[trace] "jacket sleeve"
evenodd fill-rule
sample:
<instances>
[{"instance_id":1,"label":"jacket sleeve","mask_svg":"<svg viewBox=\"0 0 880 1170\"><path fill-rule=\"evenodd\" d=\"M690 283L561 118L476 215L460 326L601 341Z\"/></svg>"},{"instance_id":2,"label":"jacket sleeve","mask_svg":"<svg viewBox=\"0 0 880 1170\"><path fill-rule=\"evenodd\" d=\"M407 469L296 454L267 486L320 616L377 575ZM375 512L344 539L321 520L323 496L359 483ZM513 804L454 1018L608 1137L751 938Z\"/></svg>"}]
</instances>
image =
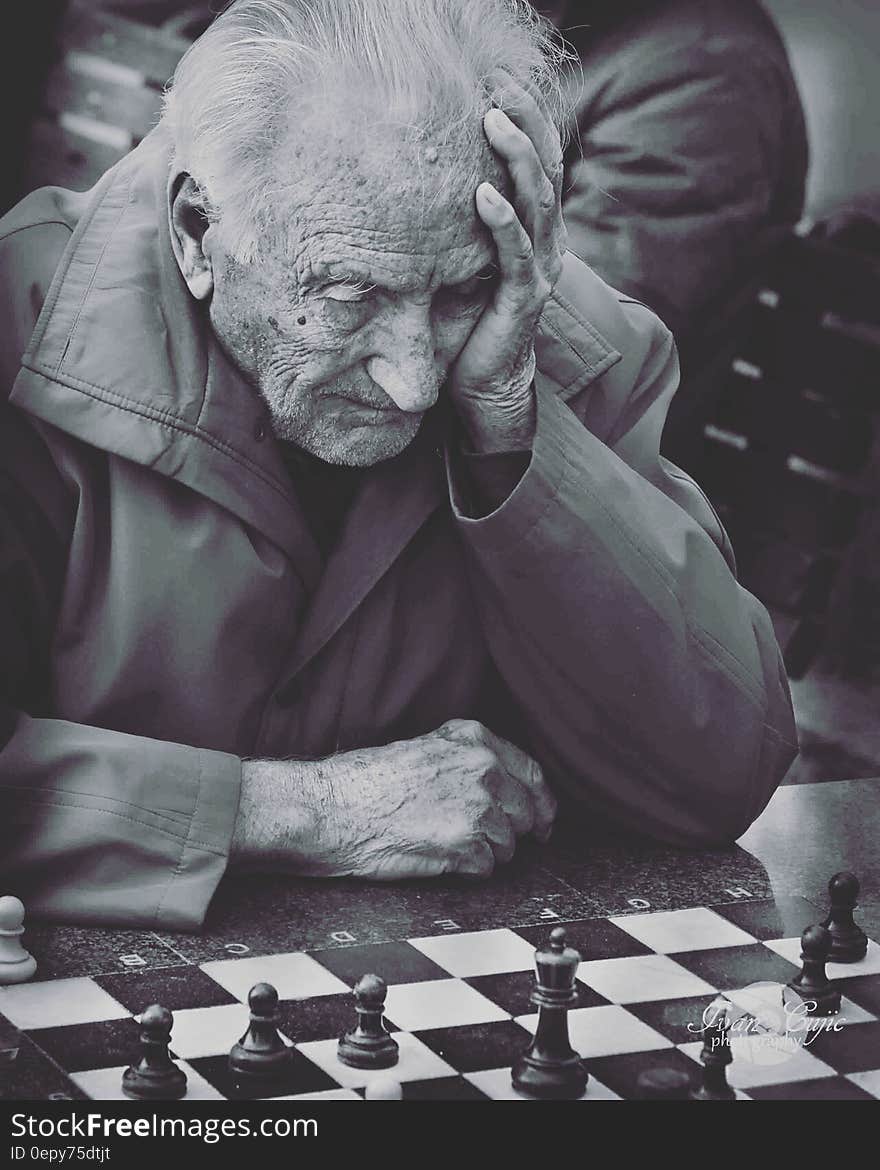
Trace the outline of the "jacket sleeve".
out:
<instances>
[{"instance_id":1,"label":"jacket sleeve","mask_svg":"<svg viewBox=\"0 0 880 1170\"><path fill-rule=\"evenodd\" d=\"M629 50L635 55L580 115L574 163L570 166L563 208L570 249L592 266L609 284L650 305L678 337L686 335L694 317L744 270L749 256L759 252L773 220L781 215L794 224L800 214L800 205L781 213L773 204L783 186L795 186L795 175L780 175L780 165L791 166L792 149L783 141L787 127L802 126L798 113L789 109L798 99L790 76L780 63L738 40L649 55L647 45Z\"/></svg>"},{"instance_id":2,"label":"jacket sleeve","mask_svg":"<svg viewBox=\"0 0 880 1170\"><path fill-rule=\"evenodd\" d=\"M22 493L8 464L0 470L0 818L3 827L0 866L3 887L23 898L29 914L84 923L191 929L200 924L224 868L239 796L240 762L236 757L41 716L48 707L46 666L61 551L51 525L32 494Z\"/></svg>"},{"instance_id":3,"label":"jacket sleeve","mask_svg":"<svg viewBox=\"0 0 880 1170\"><path fill-rule=\"evenodd\" d=\"M21 896L30 914L78 922L190 930L199 926L224 869L239 798L240 764L238 757L40 716L46 709L48 643L54 626L54 594L60 579L58 538L34 494L23 492L8 461L0 471L0 822L3 826L0 870L5 888Z\"/></svg>"},{"instance_id":4,"label":"jacket sleeve","mask_svg":"<svg viewBox=\"0 0 880 1170\"><path fill-rule=\"evenodd\" d=\"M12 736L0 756L0 810L6 838L2 871L5 888L21 896L31 915L78 923L179 930L199 928L223 871L239 795L240 761L232 756L53 719L35 718L16 712Z\"/></svg>"},{"instance_id":5,"label":"jacket sleeve","mask_svg":"<svg viewBox=\"0 0 880 1170\"><path fill-rule=\"evenodd\" d=\"M188 929L198 928L224 869L239 798L240 761L237 757L46 717L51 713L50 649L66 561L68 532L72 526L67 495L47 448L15 408L0 405L0 826L0 885L21 897L31 915L85 923ZM8 384L42 299L42 290L33 283L31 302L4 299L11 282L3 280L0 290L5 325L0 370Z\"/></svg>"},{"instance_id":6,"label":"jacket sleeve","mask_svg":"<svg viewBox=\"0 0 880 1170\"><path fill-rule=\"evenodd\" d=\"M677 360L670 334L645 306L623 300L581 265L581 285L621 359L566 400L546 378L538 380L537 428L529 469L502 505L483 519L468 518L452 472L452 503L472 569L473 588L492 655L526 720L530 747L561 795L624 826L679 845L705 845L735 840L759 814L796 754L796 736L788 686L771 623L762 605L736 582L731 548L709 502L694 482L659 456L659 440L668 405L677 383ZM601 418L605 441L592 430ZM621 403L613 419L606 405Z\"/></svg>"}]
</instances>

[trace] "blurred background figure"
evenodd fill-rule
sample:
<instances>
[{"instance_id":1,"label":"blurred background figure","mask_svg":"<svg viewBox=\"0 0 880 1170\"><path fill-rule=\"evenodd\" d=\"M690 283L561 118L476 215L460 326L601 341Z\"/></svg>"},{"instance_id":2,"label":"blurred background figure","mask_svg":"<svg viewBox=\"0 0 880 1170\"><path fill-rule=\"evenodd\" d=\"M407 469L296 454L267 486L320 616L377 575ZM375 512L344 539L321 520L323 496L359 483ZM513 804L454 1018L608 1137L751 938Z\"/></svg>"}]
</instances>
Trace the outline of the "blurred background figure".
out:
<instances>
[{"instance_id":1,"label":"blurred background figure","mask_svg":"<svg viewBox=\"0 0 880 1170\"><path fill-rule=\"evenodd\" d=\"M576 129L567 157L565 212L570 248L593 266L610 285L648 304L668 323L683 353L724 301L751 276L760 260L802 217L808 161L807 135L801 103L784 45L773 21L756 0L561 0L536 6L558 26L580 57L582 72L574 98Z\"/></svg>"}]
</instances>

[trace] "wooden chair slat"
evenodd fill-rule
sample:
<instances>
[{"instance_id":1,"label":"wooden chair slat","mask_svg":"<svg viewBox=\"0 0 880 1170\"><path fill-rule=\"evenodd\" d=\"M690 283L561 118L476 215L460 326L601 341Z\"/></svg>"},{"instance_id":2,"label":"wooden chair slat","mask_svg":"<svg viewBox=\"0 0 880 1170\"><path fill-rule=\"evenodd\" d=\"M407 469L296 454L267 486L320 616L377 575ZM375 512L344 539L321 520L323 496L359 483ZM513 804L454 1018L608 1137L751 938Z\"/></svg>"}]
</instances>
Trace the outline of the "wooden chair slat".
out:
<instances>
[{"instance_id":1,"label":"wooden chair slat","mask_svg":"<svg viewBox=\"0 0 880 1170\"><path fill-rule=\"evenodd\" d=\"M155 85L162 86L172 75L179 59L189 46L189 41L162 30L138 24L109 12L86 8L74 3L69 9L62 26L60 40L63 52L75 49L127 66L139 72Z\"/></svg>"},{"instance_id":2,"label":"wooden chair slat","mask_svg":"<svg viewBox=\"0 0 880 1170\"><path fill-rule=\"evenodd\" d=\"M107 79L86 74L70 67L67 60L51 69L44 97L44 107L56 117L66 112L84 115L97 121L120 127L131 133L137 139L144 137L157 123L161 109L161 94L143 85L123 85Z\"/></svg>"}]
</instances>

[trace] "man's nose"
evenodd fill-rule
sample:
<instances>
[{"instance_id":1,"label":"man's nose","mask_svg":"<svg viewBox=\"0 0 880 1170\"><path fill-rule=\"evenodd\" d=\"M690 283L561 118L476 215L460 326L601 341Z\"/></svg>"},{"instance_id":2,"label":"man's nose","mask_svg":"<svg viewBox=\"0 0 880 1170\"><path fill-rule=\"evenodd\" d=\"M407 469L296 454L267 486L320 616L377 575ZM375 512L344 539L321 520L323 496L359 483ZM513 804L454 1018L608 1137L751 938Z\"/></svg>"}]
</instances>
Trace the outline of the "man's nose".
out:
<instances>
[{"instance_id":1,"label":"man's nose","mask_svg":"<svg viewBox=\"0 0 880 1170\"><path fill-rule=\"evenodd\" d=\"M420 413L429 409L437 400L440 387L445 377L445 370L436 353L429 308L420 305L397 311L387 323L383 337L375 352L365 363L370 376L386 393L400 410L412 413Z\"/></svg>"}]
</instances>

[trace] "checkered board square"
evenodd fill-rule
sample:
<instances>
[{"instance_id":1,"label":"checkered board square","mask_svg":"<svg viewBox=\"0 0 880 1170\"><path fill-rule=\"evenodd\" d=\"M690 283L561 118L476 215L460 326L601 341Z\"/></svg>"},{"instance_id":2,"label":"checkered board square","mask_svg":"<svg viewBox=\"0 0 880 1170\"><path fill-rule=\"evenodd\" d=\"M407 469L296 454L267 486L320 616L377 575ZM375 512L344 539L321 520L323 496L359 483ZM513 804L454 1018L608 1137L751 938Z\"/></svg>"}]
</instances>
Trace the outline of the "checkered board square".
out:
<instances>
[{"instance_id":1,"label":"checkered board square","mask_svg":"<svg viewBox=\"0 0 880 1170\"><path fill-rule=\"evenodd\" d=\"M95 975L41 979L0 989L0 1079L5 1097L122 1099L121 1074L138 1056L138 1014L157 1001L173 1011L172 1053L187 1074L189 1099L235 1099L246 1095L229 1074L227 1052L248 1026L247 994L254 982L271 982L279 992L279 1029L292 1054L287 1073L271 1090L274 1099L361 1100L372 1074L342 1065L336 1055L338 1037L355 1025L353 986L363 973L374 972L387 981L386 1024L398 1042L400 1058L393 1072L407 1099L527 1100L511 1087L510 1068L536 1028L537 1014L528 997L534 985L534 949L547 941L549 923L248 957L194 963L169 949L166 963ZM678 1068L699 1084L702 1015L719 992L732 1003L740 1020L762 1022L762 1028L732 1029L729 1080L739 1099L879 1099L880 1091L880 946L872 940L862 961L828 968L843 992L842 1010L833 1021L780 1037L762 1007L781 1005L781 989L797 970L800 930L820 917L809 903L787 898L784 905L755 899L724 905L564 922L568 940L583 956L576 975L580 1002L568 1012L570 1039L590 1073L584 1100L617 1100L635 1097L638 1075L647 1069Z\"/></svg>"}]
</instances>

